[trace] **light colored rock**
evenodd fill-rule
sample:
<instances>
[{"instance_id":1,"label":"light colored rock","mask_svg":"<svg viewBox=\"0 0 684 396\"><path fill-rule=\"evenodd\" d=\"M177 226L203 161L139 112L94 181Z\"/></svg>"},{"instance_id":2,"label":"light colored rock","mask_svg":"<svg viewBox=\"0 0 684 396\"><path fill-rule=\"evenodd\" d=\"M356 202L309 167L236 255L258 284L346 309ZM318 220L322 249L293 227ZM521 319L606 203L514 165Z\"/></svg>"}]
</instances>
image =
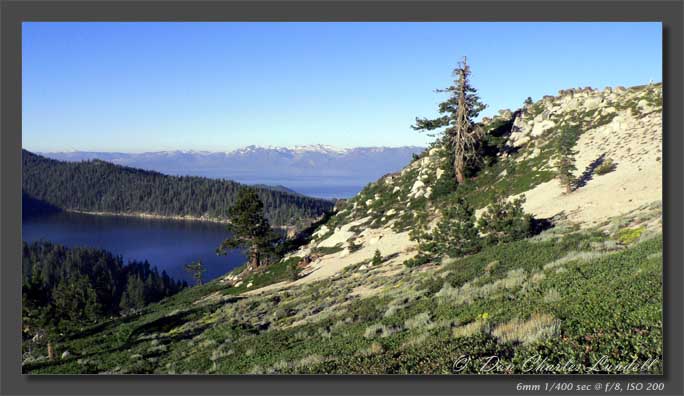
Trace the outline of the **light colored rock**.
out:
<instances>
[{"instance_id":1,"label":"light colored rock","mask_svg":"<svg viewBox=\"0 0 684 396\"><path fill-rule=\"evenodd\" d=\"M384 214L387 216L391 216L395 214L396 213L397 213L395 209L391 209L389 210Z\"/></svg>"},{"instance_id":2,"label":"light colored rock","mask_svg":"<svg viewBox=\"0 0 684 396\"><path fill-rule=\"evenodd\" d=\"M67 350L65 351L61 354L61 359L66 359L70 357L71 357L71 355L70 351Z\"/></svg>"},{"instance_id":3,"label":"light colored rock","mask_svg":"<svg viewBox=\"0 0 684 396\"><path fill-rule=\"evenodd\" d=\"M531 136L535 137L539 137L540 136L544 133L552 128L556 125L553 121L549 120L545 120L534 124L531 134Z\"/></svg>"},{"instance_id":4,"label":"light colored rock","mask_svg":"<svg viewBox=\"0 0 684 396\"><path fill-rule=\"evenodd\" d=\"M369 199L365 201L365 205L368 206L369 206L373 203L373 199Z\"/></svg>"},{"instance_id":5,"label":"light colored rock","mask_svg":"<svg viewBox=\"0 0 684 396\"><path fill-rule=\"evenodd\" d=\"M399 192L402 189L398 186L394 187L394 188L392 192L393 193Z\"/></svg>"},{"instance_id":6,"label":"light colored rock","mask_svg":"<svg viewBox=\"0 0 684 396\"><path fill-rule=\"evenodd\" d=\"M528 143L531 139L532 138L528 135L523 135L519 137L513 142L513 146L515 147L519 147L524 145Z\"/></svg>"},{"instance_id":7,"label":"light colored rock","mask_svg":"<svg viewBox=\"0 0 684 396\"><path fill-rule=\"evenodd\" d=\"M616 108L614 107L610 106L608 107L604 107L601 109L601 113L604 114L612 114L617 112Z\"/></svg>"},{"instance_id":8,"label":"light colored rock","mask_svg":"<svg viewBox=\"0 0 684 396\"><path fill-rule=\"evenodd\" d=\"M411 194L415 194L421 189L425 186L424 182L420 180L417 180L413 185L411 189Z\"/></svg>"},{"instance_id":9,"label":"light colored rock","mask_svg":"<svg viewBox=\"0 0 684 396\"><path fill-rule=\"evenodd\" d=\"M593 96L586 99L583 104L583 107L588 110L593 110L598 108L601 104L603 100L604 99L600 96Z\"/></svg>"},{"instance_id":10,"label":"light colored rock","mask_svg":"<svg viewBox=\"0 0 684 396\"><path fill-rule=\"evenodd\" d=\"M329 228L325 225L323 225L312 235L315 237L319 237L324 235L329 232Z\"/></svg>"}]
</instances>

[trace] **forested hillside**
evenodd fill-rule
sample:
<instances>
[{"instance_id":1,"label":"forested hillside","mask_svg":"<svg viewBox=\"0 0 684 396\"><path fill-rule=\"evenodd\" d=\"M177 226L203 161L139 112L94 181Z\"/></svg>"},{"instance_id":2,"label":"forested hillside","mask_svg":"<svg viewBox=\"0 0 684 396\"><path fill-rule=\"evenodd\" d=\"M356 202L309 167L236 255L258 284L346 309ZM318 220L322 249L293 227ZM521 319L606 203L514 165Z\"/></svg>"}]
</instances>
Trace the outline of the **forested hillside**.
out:
<instances>
[{"instance_id":1,"label":"forested hillside","mask_svg":"<svg viewBox=\"0 0 684 396\"><path fill-rule=\"evenodd\" d=\"M116 165L98 160L78 162L65 162L49 159L23 150L23 190L25 197L64 209L93 212L140 213L163 216L185 216L215 219L224 219L242 184L227 180L218 180L199 177L180 177ZM332 202L265 188L257 188L258 195L264 204L266 216L274 226L304 225L332 208Z\"/></svg>"},{"instance_id":2,"label":"forested hillside","mask_svg":"<svg viewBox=\"0 0 684 396\"><path fill-rule=\"evenodd\" d=\"M148 304L170 296L187 287L186 283L173 280L164 271L160 273L147 262L132 261L125 264L122 258L100 249L84 248L69 248L48 242L38 242L30 244L24 242L22 251L23 317L26 332L35 334L40 332L65 333L110 316L137 310Z\"/></svg>"}]
</instances>

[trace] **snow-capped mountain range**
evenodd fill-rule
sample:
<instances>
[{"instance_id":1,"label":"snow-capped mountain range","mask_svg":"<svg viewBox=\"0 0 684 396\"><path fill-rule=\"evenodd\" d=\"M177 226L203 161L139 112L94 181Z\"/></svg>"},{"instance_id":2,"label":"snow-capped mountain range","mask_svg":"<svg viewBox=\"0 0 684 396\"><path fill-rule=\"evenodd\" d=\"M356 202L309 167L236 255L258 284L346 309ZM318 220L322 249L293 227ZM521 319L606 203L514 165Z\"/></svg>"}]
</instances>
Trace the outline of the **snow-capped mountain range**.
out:
<instances>
[{"instance_id":1,"label":"snow-capped mountain range","mask_svg":"<svg viewBox=\"0 0 684 396\"><path fill-rule=\"evenodd\" d=\"M400 170L411 160L412 154L421 152L425 148L416 146L390 147L369 147L341 148L325 145L307 145L294 147L250 146L227 152L213 151L178 150L137 153L72 151L66 152L43 152L39 154L50 158L67 161L77 161L97 159L122 165L156 171L171 175L187 175L229 179L248 184L282 185L305 194L323 197L342 197L354 195L366 184L386 174Z\"/></svg>"}]
</instances>

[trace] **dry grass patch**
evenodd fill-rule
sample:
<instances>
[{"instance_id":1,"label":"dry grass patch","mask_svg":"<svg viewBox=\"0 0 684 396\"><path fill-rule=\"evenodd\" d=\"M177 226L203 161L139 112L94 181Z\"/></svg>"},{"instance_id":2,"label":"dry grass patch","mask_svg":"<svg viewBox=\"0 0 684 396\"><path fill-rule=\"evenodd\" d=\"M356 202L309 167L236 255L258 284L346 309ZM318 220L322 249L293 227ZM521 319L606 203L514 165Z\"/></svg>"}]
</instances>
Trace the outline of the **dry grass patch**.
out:
<instances>
[{"instance_id":1,"label":"dry grass patch","mask_svg":"<svg viewBox=\"0 0 684 396\"><path fill-rule=\"evenodd\" d=\"M503 324L499 325L493 329L492 333L501 343L510 342L519 342L523 344L528 344L536 341L542 339L553 337L559 334L561 321L549 314L543 313L534 313L528 320L523 321L517 318Z\"/></svg>"},{"instance_id":2,"label":"dry grass patch","mask_svg":"<svg viewBox=\"0 0 684 396\"><path fill-rule=\"evenodd\" d=\"M452 333L455 338L466 337L472 336L483 331L487 321L478 319L478 320L474 321L462 326L455 327Z\"/></svg>"},{"instance_id":3,"label":"dry grass patch","mask_svg":"<svg viewBox=\"0 0 684 396\"><path fill-rule=\"evenodd\" d=\"M433 328L435 324L431 320L430 316L428 312L424 312L406 320L404 324L404 328L411 330L427 330Z\"/></svg>"}]
</instances>

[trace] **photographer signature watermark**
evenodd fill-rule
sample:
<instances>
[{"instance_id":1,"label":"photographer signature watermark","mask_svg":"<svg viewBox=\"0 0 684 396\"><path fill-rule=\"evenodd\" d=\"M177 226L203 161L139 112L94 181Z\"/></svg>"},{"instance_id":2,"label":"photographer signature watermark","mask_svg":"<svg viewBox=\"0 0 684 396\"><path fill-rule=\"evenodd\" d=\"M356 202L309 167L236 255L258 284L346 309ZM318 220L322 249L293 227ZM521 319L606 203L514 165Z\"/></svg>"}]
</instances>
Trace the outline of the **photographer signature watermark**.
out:
<instances>
[{"instance_id":1,"label":"photographer signature watermark","mask_svg":"<svg viewBox=\"0 0 684 396\"><path fill-rule=\"evenodd\" d=\"M513 373L542 374L551 372L560 374L587 373L629 374L650 373L661 360L656 358L640 359L634 359L628 362L616 362L605 355L588 365L571 359L564 361L550 361L548 357L544 357L540 355L533 355L517 365L503 360L495 355L483 357L473 357L466 355L461 355L453 364L453 373L472 372L480 374L508 374Z\"/></svg>"}]
</instances>

